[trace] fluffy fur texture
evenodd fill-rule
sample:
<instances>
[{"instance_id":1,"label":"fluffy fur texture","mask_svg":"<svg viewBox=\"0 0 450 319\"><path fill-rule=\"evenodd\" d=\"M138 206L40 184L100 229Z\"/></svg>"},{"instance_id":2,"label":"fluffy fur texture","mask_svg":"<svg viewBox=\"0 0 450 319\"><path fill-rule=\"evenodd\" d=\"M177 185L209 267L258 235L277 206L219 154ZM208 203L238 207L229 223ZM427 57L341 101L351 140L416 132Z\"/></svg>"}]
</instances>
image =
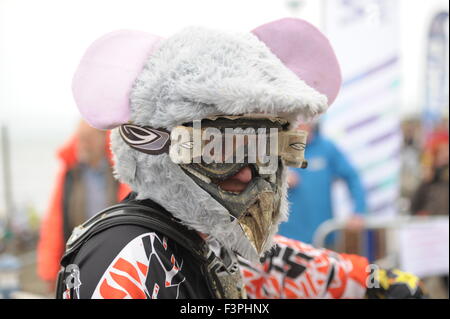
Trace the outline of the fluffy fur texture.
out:
<instances>
[{"instance_id":1,"label":"fluffy fur texture","mask_svg":"<svg viewBox=\"0 0 450 319\"><path fill-rule=\"evenodd\" d=\"M299 117L308 120L325 111L327 107L327 98L307 85L288 69L282 63L267 47L252 34L231 34L200 28L188 28L163 42L160 47L149 59L130 93L132 122L139 125L146 125L156 128L165 128L170 130L180 124L217 114L237 115L249 113L269 113L284 117L293 122ZM112 132L112 148L116 163L115 167L118 178L132 187L140 199L150 198L164 207L186 225L198 231L208 234L239 253L245 258L252 260L259 258L236 221L230 222L230 215L226 209L188 177L178 165L173 163L167 154L150 156L132 149L121 139L117 129ZM279 222L287 219L288 210L286 196L287 185L284 177L282 206L279 218L271 231L271 236L277 232ZM266 243L266 249L271 248L272 242Z\"/></svg>"}]
</instances>

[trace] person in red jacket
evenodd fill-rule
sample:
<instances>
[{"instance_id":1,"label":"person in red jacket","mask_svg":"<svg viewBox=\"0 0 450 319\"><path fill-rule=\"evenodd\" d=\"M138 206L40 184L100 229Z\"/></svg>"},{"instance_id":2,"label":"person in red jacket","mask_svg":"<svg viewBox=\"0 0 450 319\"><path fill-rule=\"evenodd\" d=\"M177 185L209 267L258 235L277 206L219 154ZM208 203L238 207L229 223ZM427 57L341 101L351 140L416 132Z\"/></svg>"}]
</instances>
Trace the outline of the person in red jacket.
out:
<instances>
[{"instance_id":1,"label":"person in red jacket","mask_svg":"<svg viewBox=\"0 0 450 319\"><path fill-rule=\"evenodd\" d=\"M48 209L42 223L40 231L40 238L37 249L37 269L39 277L48 282L51 288L55 282L59 266L60 259L64 251L64 246L74 227L82 223L102 208L115 203L125 197L129 190L126 185L118 183L114 178L112 172L112 157L109 148L109 134L104 131L97 130L91 127L84 122L80 122L76 132L61 148L57 153L61 165Z\"/></svg>"}]
</instances>

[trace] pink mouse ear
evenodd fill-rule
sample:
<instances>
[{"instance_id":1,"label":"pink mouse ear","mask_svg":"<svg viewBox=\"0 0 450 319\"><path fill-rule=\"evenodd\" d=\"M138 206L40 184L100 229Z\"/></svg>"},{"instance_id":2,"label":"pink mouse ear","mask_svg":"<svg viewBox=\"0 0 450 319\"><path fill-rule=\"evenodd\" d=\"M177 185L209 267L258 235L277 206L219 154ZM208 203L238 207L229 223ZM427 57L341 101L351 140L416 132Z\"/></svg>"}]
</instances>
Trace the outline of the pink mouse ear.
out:
<instances>
[{"instance_id":1,"label":"pink mouse ear","mask_svg":"<svg viewBox=\"0 0 450 319\"><path fill-rule=\"evenodd\" d=\"M144 32L123 30L107 34L95 41L87 50L83 57L73 78L72 89L77 106L83 118L92 126L99 129L111 129L129 121L130 116L129 93L136 78L139 74L148 58L157 48L162 38Z\"/></svg>"},{"instance_id":2,"label":"pink mouse ear","mask_svg":"<svg viewBox=\"0 0 450 319\"><path fill-rule=\"evenodd\" d=\"M275 55L302 80L306 82L309 86L328 97L328 106L333 103L341 87L342 79L340 68L335 54L327 38L315 27L309 23L303 20L294 18L286 18L265 24L253 30L252 33L268 46Z\"/></svg>"}]
</instances>

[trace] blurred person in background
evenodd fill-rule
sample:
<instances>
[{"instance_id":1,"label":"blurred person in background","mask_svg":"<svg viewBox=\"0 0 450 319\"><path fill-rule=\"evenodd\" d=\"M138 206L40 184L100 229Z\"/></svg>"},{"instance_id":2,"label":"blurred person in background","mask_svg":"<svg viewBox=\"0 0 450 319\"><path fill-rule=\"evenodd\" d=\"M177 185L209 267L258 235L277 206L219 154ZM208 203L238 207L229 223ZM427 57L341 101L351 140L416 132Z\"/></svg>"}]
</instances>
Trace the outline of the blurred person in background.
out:
<instances>
[{"instance_id":1,"label":"blurred person in background","mask_svg":"<svg viewBox=\"0 0 450 319\"><path fill-rule=\"evenodd\" d=\"M421 184L418 187L411 200L411 213L414 215L426 216L437 215L449 215L449 140L448 119L444 119L436 128L433 133L429 136L425 145L422 162L423 162L423 176ZM440 277L443 285L442 291L447 294L446 296L448 299L448 275ZM424 278L425 283L429 285L433 284L435 277Z\"/></svg>"},{"instance_id":2,"label":"blurred person in background","mask_svg":"<svg viewBox=\"0 0 450 319\"><path fill-rule=\"evenodd\" d=\"M314 234L318 227L326 220L333 218L332 195L332 186L334 181L338 179L344 180L349 189L354 205L354 214L349 218L347 226L350 230L356 231L363 228L363 216L367 211L364 188L357 172L345 155L338 148L334 143L321 134L319 124L312 125L302 125L298 128L309 132L306 156L308 163L307 169L290 169L288 178L289 188L288 197L291 204L290 216L288 222L281 224L279 233L284 236L302 241L306 243L312 243Z\"/></svg>"},{"instance_id":3,"label":"blurred person in background","mask_svg":"<svg viewBox=\"0 0 450 319\"><path fill-rule=\"evenodd\" d=\"M443 120L429 137L425 145L423 156L423 176L422 181L413 195L411 203L411 212L415 215L449 215L449 142L448 121Z\"/></svg>"},{"instance_id":4,"label":"blurred person in background","mask_svg":"<svg viewBox=\"0 0 450 319\"><path fill-rule=\"evenodd\" d=\"M39 242L37 249L37 265L38 275L49 284L52 290L59 270L59 263L64 251L65 244L74 227L81 224L102 209L117 202L126 196L128 192L127 186L118 183L113 177L111 155L109 148L109 134L105 131L101 131L93 128L81 120L78 126L76 133L65 143L57 153L61 166L48 210L41 225Z\"/></svg>"}]
</instances>

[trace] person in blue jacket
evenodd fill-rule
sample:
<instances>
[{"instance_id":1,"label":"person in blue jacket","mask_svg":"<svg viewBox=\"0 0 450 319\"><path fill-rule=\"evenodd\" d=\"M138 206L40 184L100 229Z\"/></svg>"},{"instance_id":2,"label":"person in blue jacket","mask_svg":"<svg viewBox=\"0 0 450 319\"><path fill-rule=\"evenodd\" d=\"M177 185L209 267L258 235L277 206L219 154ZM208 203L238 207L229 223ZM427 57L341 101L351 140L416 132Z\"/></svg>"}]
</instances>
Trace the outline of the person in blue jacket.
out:
<instances>
[{"instance_id":1,"label":"person in blue jacket","mask_svg":"<svg viewBox=\"0 0 450 319\"><path fill-rule=\"evenodd\" d=\"M291 169L288 176L289 188L288 197L291 205L289 220L281 225L279 233L284 236L302 241L306 243L312 243L314 234L320 224L329 219L333 218L332 195L332 185L335 180L341 179L346 183L353 201L354 213L348 220L347 228L355 230L361 229L363 224L362 215L366 213L365 191L357 172L347 158L333 142L321 135L318 124L310 126L303 125L301 129L309 131L308 142L306 153L308 164L307 169Z\"/></svg>"}]
</instances>

